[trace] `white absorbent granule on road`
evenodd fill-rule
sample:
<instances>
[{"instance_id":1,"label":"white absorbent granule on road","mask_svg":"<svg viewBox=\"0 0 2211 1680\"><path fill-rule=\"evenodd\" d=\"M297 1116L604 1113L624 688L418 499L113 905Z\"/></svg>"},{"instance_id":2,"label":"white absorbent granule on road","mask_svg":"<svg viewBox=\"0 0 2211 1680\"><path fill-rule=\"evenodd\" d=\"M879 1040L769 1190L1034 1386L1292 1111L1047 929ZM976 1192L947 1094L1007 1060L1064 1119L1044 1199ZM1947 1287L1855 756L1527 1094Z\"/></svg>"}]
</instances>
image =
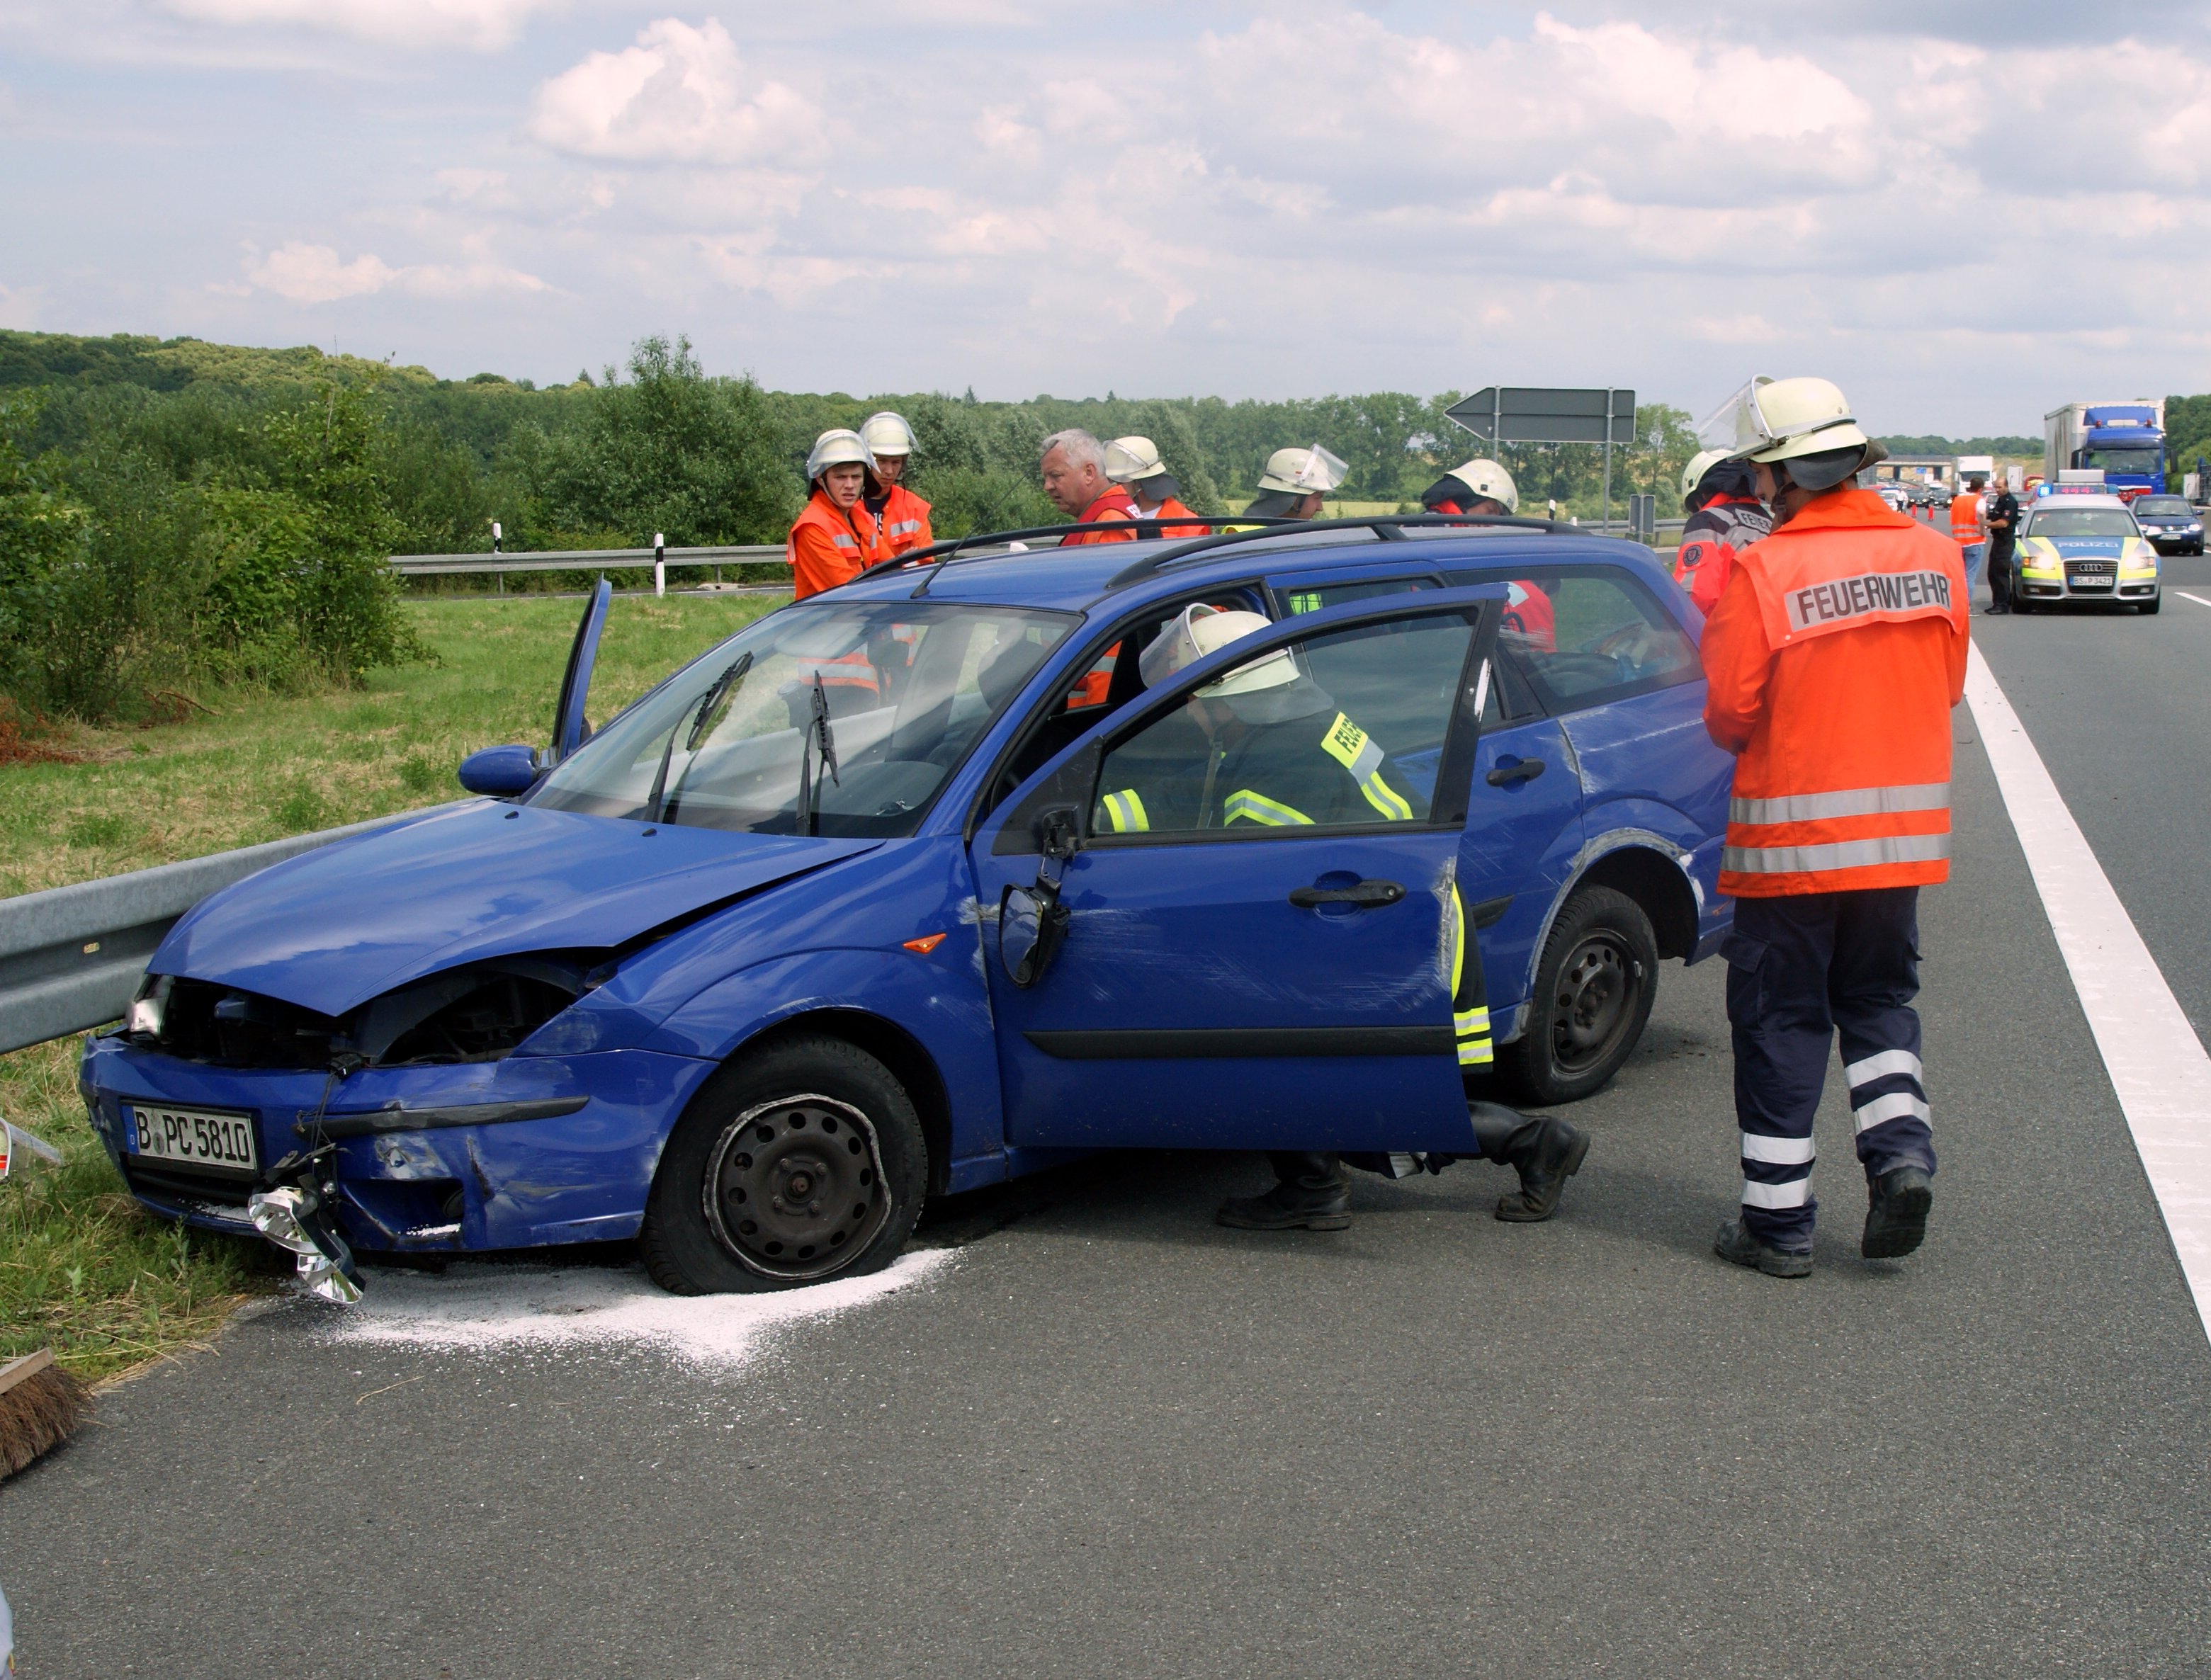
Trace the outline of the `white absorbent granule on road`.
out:
<instances>
[{"instance_id":1,"label":"white absorbent granule on road","mask_svg":"<svg viewBox=\"0 0 2211 1680\"><path fill-rule=\"evenodd\" d=\"M745 1363L781 1327L856 1309L916 1284L939 1271L951 1258L950 1249L912 1252L880 1273L769 1293L677 1296L657 1288L640 1268L545 1267L459 1263L441 1275L370 1273L363 1300L334 1314L330 1332L338 1341L488 1351L597 1345L651 1346L691 1364L728 1368Z\"/></svg>"}]
</instances>

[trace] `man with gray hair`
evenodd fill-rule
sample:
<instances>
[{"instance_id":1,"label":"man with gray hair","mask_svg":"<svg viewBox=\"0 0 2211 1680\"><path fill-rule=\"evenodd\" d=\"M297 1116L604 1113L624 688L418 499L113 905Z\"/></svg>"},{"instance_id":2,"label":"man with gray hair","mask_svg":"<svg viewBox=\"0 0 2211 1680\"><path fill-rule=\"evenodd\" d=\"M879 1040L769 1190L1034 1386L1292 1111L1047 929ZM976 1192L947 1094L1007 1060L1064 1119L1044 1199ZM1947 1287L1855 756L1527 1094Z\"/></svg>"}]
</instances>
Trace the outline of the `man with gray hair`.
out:
<instances>
[{"instance_id":1,"label":"man with gray hair","mask_svg":"<svg viewBox=\"0 0 2211 1680\"><path fill-rule=\"evenodd\" d=\"M1106 477L1103 444L1089 432L1076 428L1056 432L1045 439L1040 453L1040 469L1045 494L1060 511L1083 525L1106 525L1132 521L1138 516L1129 492ZM1102 529L1063 538L1060 546L1134 540L1136 531Z\"/></svg>"}]
</instances>

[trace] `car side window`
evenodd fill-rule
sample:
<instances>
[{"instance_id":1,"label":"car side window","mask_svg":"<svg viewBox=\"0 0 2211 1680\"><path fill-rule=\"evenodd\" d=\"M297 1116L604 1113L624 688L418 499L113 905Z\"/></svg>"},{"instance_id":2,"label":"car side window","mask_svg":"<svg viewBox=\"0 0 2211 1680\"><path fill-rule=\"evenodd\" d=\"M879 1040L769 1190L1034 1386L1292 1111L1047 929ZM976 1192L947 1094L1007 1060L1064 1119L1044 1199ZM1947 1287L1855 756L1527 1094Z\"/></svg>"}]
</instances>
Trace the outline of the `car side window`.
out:
<instances>
[{"instance_id":1,"label":"car side window","mask_svg":"<svg viewBox=\"0 0 2211 1680\"><path fill-rule=\"evenodd\" d=\"M1698 680L1702 673L1695 645L1644 585L1618 567L1539 571L1511 583L1499 632L1499 649L1519 666L1546 709L1554 713L1578 710Z\"/></svg>"},{"instance_id":2,"label":"car side window","mask_svg":"<svg viewBox=\"0 0 2211 1680\"><path fill-rule=\"evenodd\" d=\"M1092 814L1093 837L1253 837L1427 820L1473 629L1463 617L1445 616L1402 620L1320 635L1263 656L1194 692L1185 702L1112 746L1103 758Z\"/></svg>"}]
</instances>

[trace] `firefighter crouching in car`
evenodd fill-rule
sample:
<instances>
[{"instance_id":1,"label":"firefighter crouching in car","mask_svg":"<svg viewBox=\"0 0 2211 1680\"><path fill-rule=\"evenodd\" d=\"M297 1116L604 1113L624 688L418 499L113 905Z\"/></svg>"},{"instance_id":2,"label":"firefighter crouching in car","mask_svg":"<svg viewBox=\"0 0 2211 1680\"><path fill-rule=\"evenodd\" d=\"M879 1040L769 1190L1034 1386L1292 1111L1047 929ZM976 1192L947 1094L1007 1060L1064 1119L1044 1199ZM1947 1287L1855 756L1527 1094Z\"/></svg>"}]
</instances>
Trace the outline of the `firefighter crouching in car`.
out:
<instances>
[{"instance_id":1,"label":"firefighter crouching in car","mask_svg":"<svg viewBox=\"0 0 2211 1680\"><path fill-rule=\"evenodd\" d=\"M1737 758L1718 890L1735 900L1733 928L1723 945L1743 1180L1740 1218L1720 1227L1714 1249L1723 1259L1780 1278L1804 1277L1812 1270L1814 1123L1831 1042L1838 1027L1869 1202L1861 1246L1867 1258L1899 1258L1923 1242L1935 1163L1920 1053L1916 907L1919 886L1947 879L1950 849L1951 710L1963 698L1971 607L1960 546L1851 483L1855 474L1886 456L1858 427L1840 390L1821 378L1754 384L1740 400L1737 435L1777 523L1772 535L1741 552L1702 641L1710 736Z\"/></svg>"},{"instance_id":2,"label":"firefighter crouching in car","mask_svg":"<svg viewBox=\"0 0 2211 1680\"><path fill-rule=\"evenodd\" d=\"M1269 655L1196 691L1187 709L1210 746L1202 777L1191 785L1111 789L1100 800L1099 826L1112 831L1336 825L1414 820L1425 814L1425 801L1402 779L1386 754L1284 650ZM1524 1223L1548 1218L1588 1151L1587 1136L1561 1120L1528 1118L1493 1103L1469 1103L1472 1137L1481 1155L1518 1169L1521 1189L1499 1200L1497 1218ZM1265 1195L1230 1200L1217 1211L1221 1223L1241 1228L1336 1230L1348 1226L1348 1177L1342 1157L1324 1151L1275 1151L1269 1157L1280 1182ZM1148 688L1228 644L1269 627L1260 614L1193 605L1164 630L1139 658L1139 671ZM1486 1064L1492 1057L1481 966L1454 887L1450 907L1455 1036L1463 1067ZM1419 1169L1414 1157L1353 1157L1357 1163L1394 1177ZM1451 1157L1419 1162L1439 1171Z\"/></svg>"}]
</instances>

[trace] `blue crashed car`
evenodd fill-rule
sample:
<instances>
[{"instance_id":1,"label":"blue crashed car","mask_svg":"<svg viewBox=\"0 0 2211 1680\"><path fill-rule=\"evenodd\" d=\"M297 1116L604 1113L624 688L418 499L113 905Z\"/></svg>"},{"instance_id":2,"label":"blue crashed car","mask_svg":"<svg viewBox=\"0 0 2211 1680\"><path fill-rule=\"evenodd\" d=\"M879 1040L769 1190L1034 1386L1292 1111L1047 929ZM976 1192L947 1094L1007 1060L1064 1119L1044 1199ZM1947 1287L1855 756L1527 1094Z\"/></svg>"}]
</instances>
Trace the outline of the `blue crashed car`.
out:
<instances>
[{"instance_id":1,"label":"blue crashed car","mask_svg":"<svg viewBox=\"0 0 2211 1680\"><path fill-rule=\"evenodd\" d=\"M678 1291L778 1288L875 1268L896 1254L927 1196L972 1190L1099 1147L1469 1152L1468 1078L1546 1103L1593 1091L1626 1061L1649 1015L1659 959L1708 955L1727 926L1716 885L1731 762L1705 737L1695 611L1647 550L1536 521L1330 523L1047 551L924 555L764 616L590 733L582 710L608 595L603 584L578 634L549 749L488 748L462 770L477 798L305 854L211 897L165 938L125 1024L87 1042L80 1079L95 1127L139 1200L196 1225L270 1235L325 1293L351 1293L354 1250L421 1255L636 1237L657 1278ZM1388 797L1370 811L1221 821L1210 781L1223 761L1191 697L1260 660L1287 656ZM1138 657L1192 603L1263 614L1272 625L1146 688ZM1467 1014L1465 966L1488 1012ZM1156 789L1143 821L1124 795Z\"/></svg>"}]
</instances>

